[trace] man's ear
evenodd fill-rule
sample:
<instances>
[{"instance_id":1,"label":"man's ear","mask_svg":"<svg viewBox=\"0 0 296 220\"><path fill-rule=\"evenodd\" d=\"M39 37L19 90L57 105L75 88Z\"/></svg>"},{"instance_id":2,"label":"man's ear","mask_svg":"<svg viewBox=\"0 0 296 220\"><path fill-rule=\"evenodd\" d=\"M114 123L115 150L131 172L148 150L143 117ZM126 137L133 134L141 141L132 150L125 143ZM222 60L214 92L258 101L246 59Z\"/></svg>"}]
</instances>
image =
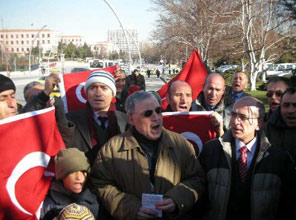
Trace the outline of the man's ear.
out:
<instances>
[{"instance_id":1,"label":"man's ear","mask_svg":"<svg viewBox=\"0 0 296 220\"><path fill-rule=\"evenodd\" d=\"M257 130L259 130L263 127L264 123L264 119L263 118L259 118L258 121L258 125L256 129Z\"/></svg>"},{"instance_id":2,"label":"man's ear","mask_svg":"<svg viewBox=\"0 0 296 220\"><path fill-rule=\"evenodd\" d=\"M170 97L168 91L166 95L166 100L168 103L169 105L170 103Z\"/></svg>"},{"instance_id":3,"label":"man's ear","mask_svg":"<svg viewBox=\"0 0 296 220\"><path fill-rule=\"evenodd\" d=\"M127 114L127 118L130 124L133 125L133 118L132 114Z\"/></svg>"}]
</instances>

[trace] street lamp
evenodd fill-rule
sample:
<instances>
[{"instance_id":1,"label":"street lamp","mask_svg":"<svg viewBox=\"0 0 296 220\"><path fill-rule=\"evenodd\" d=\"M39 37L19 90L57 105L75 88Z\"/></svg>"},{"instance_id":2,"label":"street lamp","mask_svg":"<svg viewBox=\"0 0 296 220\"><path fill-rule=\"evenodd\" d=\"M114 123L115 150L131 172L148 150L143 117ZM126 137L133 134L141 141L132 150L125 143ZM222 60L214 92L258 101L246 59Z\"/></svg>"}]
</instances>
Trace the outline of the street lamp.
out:
<instances>
[{"instance_id":1,"label":"street lamp","mask_svg":"<svg viewBox=\"0 0 296 220\"><path fill-rule=\"evenodd\" d=\"M39 33L46 27L48 26L46 25L42 26L42 27L35 36L31 44L31 46L29 52L29 75L31 72L31 54L32 48L37 37L38 35L39 37Z\"/></svg>"},{"instance_id":2,"label":"street lamp","mask_svg":"<svg viewBox=\"0 0 296 220\"><path fill-rule=\"evenodd\" d=\"M131 73L131 56L130 45L129 40L127 36L127 34L118 16L113 8L107 0L104 0L104 1L109 7L112 11L117 19L120 25L122 30L123 30L124 35L127 42L128 47L129 61L129 73Z\"/></svg>"},{"instance_id":3,"label":"street lamp","mask_svg":"<svg viewBox=\"0 0 296 220\"><path fill-rule=\"evenodd\" d=\"M141 72L142 64L141 57L141 53L139 47L139 46L132 35L128 32L129 35L132 39L137 48L138 52L140 66L140 70Z\"/></svg>"}]
</instances>

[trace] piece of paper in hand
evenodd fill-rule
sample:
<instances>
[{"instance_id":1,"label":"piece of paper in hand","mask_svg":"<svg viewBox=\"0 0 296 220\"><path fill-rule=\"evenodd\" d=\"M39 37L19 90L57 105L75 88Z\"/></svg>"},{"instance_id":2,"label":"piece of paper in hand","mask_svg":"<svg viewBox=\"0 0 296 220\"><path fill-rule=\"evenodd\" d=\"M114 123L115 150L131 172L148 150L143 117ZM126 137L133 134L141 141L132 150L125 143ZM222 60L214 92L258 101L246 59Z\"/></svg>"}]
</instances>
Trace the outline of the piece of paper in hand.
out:
<instances>
[{"instance_id":1,"label":"piece of paper in hand","mask_svg":"<svg viewBox=\"0 0 296 220\"><path fill-rule=\"evenodd\" d=\"M156 213L157 211L157 217L162 217L162 211L157 209L156 208L155 204L158 202L163 200L163 195L155 194L147 194L143 193L142 196L142 205L144 208L148 208L155 211Z\"/></svg>"}]
</instances>

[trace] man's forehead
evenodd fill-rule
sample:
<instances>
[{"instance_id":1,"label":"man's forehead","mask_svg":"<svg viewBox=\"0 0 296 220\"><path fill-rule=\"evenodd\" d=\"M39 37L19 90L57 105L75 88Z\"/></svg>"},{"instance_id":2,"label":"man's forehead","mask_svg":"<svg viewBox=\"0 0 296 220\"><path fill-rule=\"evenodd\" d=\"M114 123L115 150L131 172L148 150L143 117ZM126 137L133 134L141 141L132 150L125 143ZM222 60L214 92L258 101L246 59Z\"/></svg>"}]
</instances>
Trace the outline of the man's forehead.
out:
<instances>
[{"instance_id":1,"label":"man's forehead","mask_svg":"<svg viewBox=\"0 0 296 220\"><path fill-rule=\"evenodd\" d=\"M15 91L11 89L9 90L7 90L0 92L0 96L3 96L15 94Z\"/></svg>"},{"instance_id":2,"label":"man's forehead","mask_svg":"<svg viewBox=\"0 0 296 220\"><path fill-rule=\"evenodd\" d=\"M276 81L278 82L270 82L267 86L267 90L277 87L280 87L286 89L287 87L287 86L284 82L280 81Z\"/></svg>"},{"instance_id":3,"label":"man's forehead","mask_svg":"<svg viewBox=\"0 0 296 220\"><path fill-rule=\"evenodd\" d=\"M291 94L287 93L282 97L282 102L288 103L286 102L291 103L296 103L296 92L295 94Z\"/></svg>"}]
</instances>

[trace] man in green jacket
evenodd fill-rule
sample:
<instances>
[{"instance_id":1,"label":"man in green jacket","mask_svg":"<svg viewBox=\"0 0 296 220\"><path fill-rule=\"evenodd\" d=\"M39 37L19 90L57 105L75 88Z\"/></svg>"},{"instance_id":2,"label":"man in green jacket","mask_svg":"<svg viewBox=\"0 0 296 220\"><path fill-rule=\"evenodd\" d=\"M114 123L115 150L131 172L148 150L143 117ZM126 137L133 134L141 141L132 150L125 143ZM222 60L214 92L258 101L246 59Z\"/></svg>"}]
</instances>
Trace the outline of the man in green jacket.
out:
<instances>
[{"instance_id":1,"label":"man in green jacket","mask_svg":"<svg viewBox=\"0 0 296 220\"><path fill-rule=\"evenodd\" d=\"M162 211L162 219L190 219L192 216L191 210L193 206L204 192L204 174L198 159L195 154L193 146L179 134L164 129L162 125L163 121L161 111L161 106L153 94L143 91L139 91L128 97L126 101L126 109L128 119L132 126L128 132L114 137L107 142L99 152L92 168L91 181L94 189L111 215L116 219L125 219L129 220L138 219L152 219L157 217L157 211ZM152 194L159 194L164 197L154 205L154 210L145 206L142 199L143 193L155 196Z\"/></svg>"}]
</instances>

